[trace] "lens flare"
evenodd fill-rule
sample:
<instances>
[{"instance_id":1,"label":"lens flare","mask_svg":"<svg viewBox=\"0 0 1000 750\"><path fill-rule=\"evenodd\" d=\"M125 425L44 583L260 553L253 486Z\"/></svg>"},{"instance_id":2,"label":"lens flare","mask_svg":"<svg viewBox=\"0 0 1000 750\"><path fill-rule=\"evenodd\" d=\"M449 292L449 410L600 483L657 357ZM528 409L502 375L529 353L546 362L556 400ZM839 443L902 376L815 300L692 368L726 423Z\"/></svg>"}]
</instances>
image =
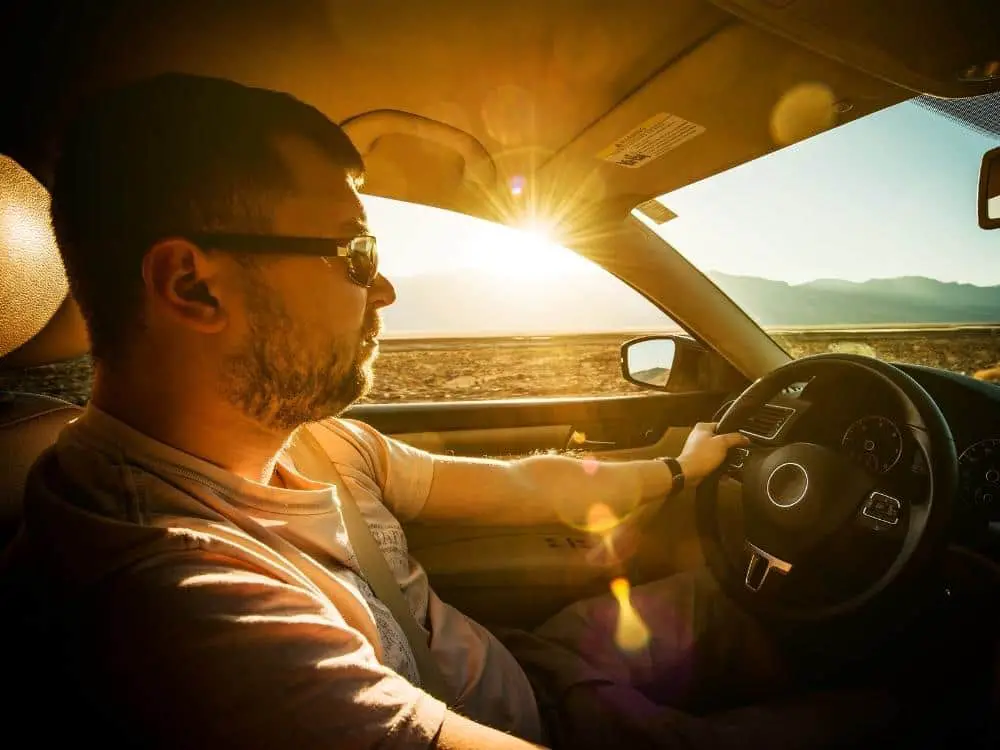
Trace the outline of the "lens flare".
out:
<instances>
[{"instance_id":1,"label":"lens flare","mask_svg":"<svg viewBox=\"0 0 1000 750\"><path fill-rule=\"evenodd\" d=\"M835 105L837 98L831 88L821 83L801 83L785 92L772 110L770 126L772 138L777 145L784 146L803 140L833 127L836 123Z\"/></svg>"},{"instance_id":2,"label":"lens flare","mask_svg":"<svg viewBox=\"0 0 1000 750\"><path fill-rule=\"evenodd\" d=\"M619 524L619 520L608 506L602 503L597 503L590 507L587 512L586 525L586 530L591 533L598 534L603 534L613 529Z\"/></svg>"},{"instance_id":3,"label":"lens flare","mask_svg":"<svg viewBox=\"0 0 1000 750\"><path fill-rule=\"evenodd\" d=\"M650 631L632 604L630 598L630 584L626 578L616 578L610 583L611 592L619 604L619 614L614 637L616 646L622 651L629 653L634 653L646 648L650 639Z\"/></svg>"}]
</instances>

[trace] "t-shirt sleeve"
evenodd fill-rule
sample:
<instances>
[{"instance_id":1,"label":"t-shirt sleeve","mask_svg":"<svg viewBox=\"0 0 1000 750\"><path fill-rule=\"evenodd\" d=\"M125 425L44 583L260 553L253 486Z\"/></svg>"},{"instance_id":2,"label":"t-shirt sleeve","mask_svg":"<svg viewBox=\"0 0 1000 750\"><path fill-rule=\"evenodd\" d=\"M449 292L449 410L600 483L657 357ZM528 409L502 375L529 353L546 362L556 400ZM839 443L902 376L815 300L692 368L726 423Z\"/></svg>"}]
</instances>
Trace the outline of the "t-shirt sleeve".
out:
<instances>
[{"instance_id":1,"label":"t-shirt sleeve","mask_svg":"<svg viewBox=\"0 0 1000 750\"><path fill-rule=\"evenodd\" d=\"M328 419L320 423L312 432L345 477L361 484L373 479L380 491L381 500L398 519L405 521L415 519L424 507L432 485L435 462L434 455L382 434L367 424L356 420Z\"/></svg>"},{"instance_id":2,"label":"t-shirt sleeve","mask_svg":"<svg viewBox=\"0 0 1000 750\"><path fill-rule=\"evenodd\" d=\"M130 729L141 737L157 737L156 746L231 748L343 747L432 748L447 711L444 705L377 662L368 643L308 590L274 579L235 560L193 553L176 553L120 577L95 602L87 623L84 648L96 656L87 669L87 680L113 698L113 705L126 707Z\"/></svg>"}]
</instances>

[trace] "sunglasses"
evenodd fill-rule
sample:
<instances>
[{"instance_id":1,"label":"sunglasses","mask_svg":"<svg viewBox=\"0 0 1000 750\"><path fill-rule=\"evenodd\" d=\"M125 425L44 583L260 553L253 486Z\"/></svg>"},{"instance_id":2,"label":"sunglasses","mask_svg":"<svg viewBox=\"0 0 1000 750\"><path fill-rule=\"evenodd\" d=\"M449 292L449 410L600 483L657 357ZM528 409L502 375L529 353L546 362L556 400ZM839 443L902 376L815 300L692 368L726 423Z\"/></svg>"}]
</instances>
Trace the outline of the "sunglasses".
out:
<instances>
[{"instance_id":1,"label":"sunglasses","mask_svg":"<svg viewBox=\"0 0 1000 750\"><path fill-rule=\"evenodd\" d=\"M224 233L184 233L186 237L200 246L247 254L283 254L304 255L325 258L346 258L348 266L348 276L353 283L367 288L372 286L378 274L378 261L377 242L375 236L364 234L343 238L331 238Z\"/></svg>"}]
</instances>

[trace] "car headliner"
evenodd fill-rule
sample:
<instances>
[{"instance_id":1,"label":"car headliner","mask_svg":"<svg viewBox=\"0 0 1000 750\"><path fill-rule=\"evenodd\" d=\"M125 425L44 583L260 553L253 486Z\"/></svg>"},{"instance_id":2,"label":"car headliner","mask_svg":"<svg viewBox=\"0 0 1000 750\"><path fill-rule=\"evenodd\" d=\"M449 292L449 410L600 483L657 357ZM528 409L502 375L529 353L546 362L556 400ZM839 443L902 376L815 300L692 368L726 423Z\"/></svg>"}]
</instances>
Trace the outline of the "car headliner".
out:
<instances>
[{"instance_id":1,"label":"car headliner","mask_svg":"<svg viewBox=\"0 0 1000 750\"><path fill-rule=\"evenodd\" d=\"M554 194L566 202L581 177L588 180L587 195L577 199L622 198L632 205L775 150L770 117L781 96L804 82L820 82L849 107L836 121L847 122L913 94L808 51L741 21L702 0L624 0L620 2L531 2L475 3L435 0L420 2L201 2L127 5L115 19L89 20L104 30L91 33L74 60L73 81L59 80L72 94L50 89L46 97L69 99L100 85L165 70L206 73L293 93L339 122L378 110L412 113L459 129L476 140L463 156L494 161L501 191L510 176L521 175L542 195ZM420 130L404 118L389 118L356 130L370 170L369 192L477 213L491 211L466 200L456 182L464 163L447 136ZM703 135L639 168L630 169L598 159L597 154L647 119L664 111L706 127Z\"/></svg>"},{"instance_id":2,"label":"car headliner","mask_svg":"<svg viewBox=\"0 0 1000 750\"><path fill-rule=\"evenodd\" d=\"M22 25L6 24L3 47L8 53L35 30L38 50L17 66L12 98L18 112L0 124L0 152L10 155L45 182L47 143L80 96L108 84L166 70L206 73L292 93L344 125L364 155L368 172L366 192L513 223L529 214L560 223L562 241L572 248L607 220L620 222L636 204L769 153L782 145L774 120L790 92L818 86L824 94L782 114L800 122L795 139L850 121L910 97L914 92L823 56L741 20L704 0L648 0L474 3L451 0L338 2L334 0L272 1L174 0L157 4L117 2L118 13L80 2L76 15L53 30L46 22L47 0L22 15ZM675 115L705 128L699 136L633 169L602 159L598 154L652 117Z\"/></svg>"}]
</instances>

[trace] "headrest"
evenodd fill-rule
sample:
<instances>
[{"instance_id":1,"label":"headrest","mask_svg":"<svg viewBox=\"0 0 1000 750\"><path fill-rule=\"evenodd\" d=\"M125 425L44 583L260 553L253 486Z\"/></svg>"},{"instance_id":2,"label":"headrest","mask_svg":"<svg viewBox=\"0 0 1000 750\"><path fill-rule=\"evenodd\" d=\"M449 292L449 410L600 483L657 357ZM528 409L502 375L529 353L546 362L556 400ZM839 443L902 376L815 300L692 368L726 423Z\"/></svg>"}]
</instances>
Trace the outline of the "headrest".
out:
<instances>
[{"instance_id":1,"label":"headrest","mask_svg":"<svg viewBox=\"0 0 1000 750\"><path fill-rule=\"evenodd\" d=\"M0 357L26 343L44 327L67 296L68 284L51 227L49 213L49 196L44 187L14 161L0 155Z\"/></svg>"}]
</instances>

